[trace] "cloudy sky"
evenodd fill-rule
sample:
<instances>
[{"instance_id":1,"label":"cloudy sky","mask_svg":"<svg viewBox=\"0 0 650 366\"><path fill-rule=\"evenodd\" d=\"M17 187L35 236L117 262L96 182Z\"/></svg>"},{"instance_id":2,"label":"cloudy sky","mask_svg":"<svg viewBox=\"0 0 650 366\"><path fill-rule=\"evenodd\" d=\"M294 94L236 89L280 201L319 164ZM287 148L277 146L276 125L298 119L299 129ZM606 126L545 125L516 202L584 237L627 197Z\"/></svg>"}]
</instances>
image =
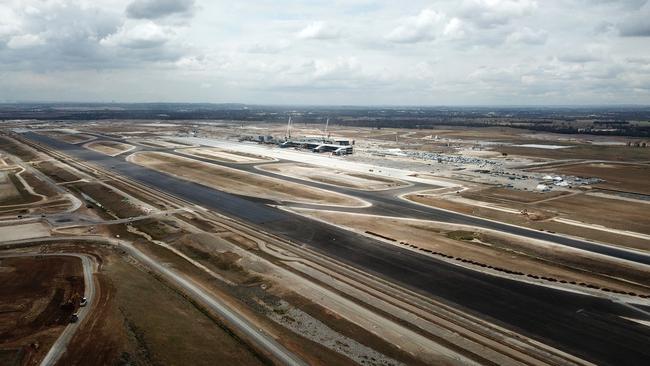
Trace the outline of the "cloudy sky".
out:
<instances>
[{"instance_id":1,"label":"cloudy sky","mask_svg":"<svg viewBox=\"0 0 650 366\"><path fill-rule=\"evenodd\" d=\"M0 101L235 102L269 104L448 105L505 104L650 104L650 2L642 0L457 0L449 1L331 0L0 0Z\"/></svg>"}]
</instances>

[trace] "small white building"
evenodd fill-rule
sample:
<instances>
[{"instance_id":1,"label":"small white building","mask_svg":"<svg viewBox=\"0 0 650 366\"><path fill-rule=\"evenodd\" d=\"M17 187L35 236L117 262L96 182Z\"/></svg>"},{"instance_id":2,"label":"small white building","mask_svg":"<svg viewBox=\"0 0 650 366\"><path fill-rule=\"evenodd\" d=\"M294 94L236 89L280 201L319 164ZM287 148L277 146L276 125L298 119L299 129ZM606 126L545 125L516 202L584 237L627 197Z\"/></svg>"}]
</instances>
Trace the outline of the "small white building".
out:
<instances>
[{"instance_id":1,"label":"small white building","mask_svg":"<svg viewBox=\"0 0 650 366\"><path fill-rule=\"evenodd\" d=\"M548 185L544 184L539 184L536 186L536 190L542 192L546 192L551 190L551 189Z\"/></svg>"}]
</instances>

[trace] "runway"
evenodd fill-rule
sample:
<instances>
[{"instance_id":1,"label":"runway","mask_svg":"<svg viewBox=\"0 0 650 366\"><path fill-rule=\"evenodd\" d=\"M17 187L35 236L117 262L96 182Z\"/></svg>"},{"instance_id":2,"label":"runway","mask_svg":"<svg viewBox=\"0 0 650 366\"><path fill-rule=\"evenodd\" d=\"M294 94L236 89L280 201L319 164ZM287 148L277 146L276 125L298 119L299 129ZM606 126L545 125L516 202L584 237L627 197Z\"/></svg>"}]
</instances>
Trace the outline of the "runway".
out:
<instances>
[{"instance_id":1,"label":"runway","mask_svg":"<svg viewBox=\"0 0 650 366\"><path fill-rule=\"evenodd\" d=\"M130 163L119 157L114 158L31 132L23 136L80 159L94 163L134 180L259 227L263 230L308 246L339 260L454 306L582 358L600 364L644 364L650 362L650 328L622 318L622 316L650 320L632 309L610 301L517 282L458 267L414 252L393 246L322 223L267 206L263 201L230 194L179 179ZM357 196L373 203L372 212L474 225L569 245L597 245L590 243L439 210L399 202L385 193L380 194L336 189L330 186L323 186L327 189ZM647 256L632 257L626 259L650 264ZM630 252L617 252L614 247L613 256L628 256ZM598 246L598 250L609 247Z\"/></svg>"}]
</instances>

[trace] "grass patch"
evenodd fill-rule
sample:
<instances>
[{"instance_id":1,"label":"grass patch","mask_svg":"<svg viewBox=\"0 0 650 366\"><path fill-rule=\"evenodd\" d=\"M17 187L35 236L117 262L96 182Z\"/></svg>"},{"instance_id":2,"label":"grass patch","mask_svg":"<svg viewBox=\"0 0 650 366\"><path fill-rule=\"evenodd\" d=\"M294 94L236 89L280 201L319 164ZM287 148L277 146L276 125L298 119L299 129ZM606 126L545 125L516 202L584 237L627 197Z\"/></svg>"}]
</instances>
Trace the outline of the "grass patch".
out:
<instances>
[{"instance_id":1,"label":"grass patch","mask_svg":"<svg viewBox=\"0 0 650 366\"><path fill-rule=\"evenodd\" d=\"M125 197L113 190L103 185L96 183L77 183L79 184L70 185L69 188L80 193L83 193L90 197L101 205L107 211L120 218L124 218L140 216L144 213L143 210L133 204Z\"/></svg>"},{"instance_id":2,"label":"grass patch","mask_svg":"<svg viewBox=\"0 0 650 366\"><path fill-rule=\"evenodd\" d=\"M452 231L447 233L446 236L451 239L461 241L472 241L472 240L480 238L481 235L478 233L470 231L458 230L456 231Z\"/></svg>"},{"instance_id":3,"label":"grass patch","mask_svg":"<svg viewBox=\"0 0 650 366\"><path fill-rule=\"evenodd\" d=\"M154 240L168 241L172 240L181 234L182 230L177 227L173 222L169 221L162 221L151 219L144 219L146 220L135 221L131 225L137 229L149 235Z\"/></svg>"}]
</instances>

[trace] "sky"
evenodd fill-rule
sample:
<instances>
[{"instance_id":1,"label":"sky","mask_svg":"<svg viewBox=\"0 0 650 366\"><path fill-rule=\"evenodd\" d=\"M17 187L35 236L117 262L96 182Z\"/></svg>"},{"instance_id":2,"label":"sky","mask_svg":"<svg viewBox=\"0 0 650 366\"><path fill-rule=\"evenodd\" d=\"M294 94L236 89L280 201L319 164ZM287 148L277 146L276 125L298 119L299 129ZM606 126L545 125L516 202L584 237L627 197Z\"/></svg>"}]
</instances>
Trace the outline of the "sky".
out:
<instances>
[{"instance_id":1,"label":"sky","mask_svg":"<svg viewBox=\"0 0 650 366\"><path fill-rule=\"evenodd\" d=\"M0 101L151 102L191 102L269 104L354 105L489 105L650 104L650 2L645 0L452 0L447 1L319 0L0 0Z\"/></svg>"}]
</instances>

